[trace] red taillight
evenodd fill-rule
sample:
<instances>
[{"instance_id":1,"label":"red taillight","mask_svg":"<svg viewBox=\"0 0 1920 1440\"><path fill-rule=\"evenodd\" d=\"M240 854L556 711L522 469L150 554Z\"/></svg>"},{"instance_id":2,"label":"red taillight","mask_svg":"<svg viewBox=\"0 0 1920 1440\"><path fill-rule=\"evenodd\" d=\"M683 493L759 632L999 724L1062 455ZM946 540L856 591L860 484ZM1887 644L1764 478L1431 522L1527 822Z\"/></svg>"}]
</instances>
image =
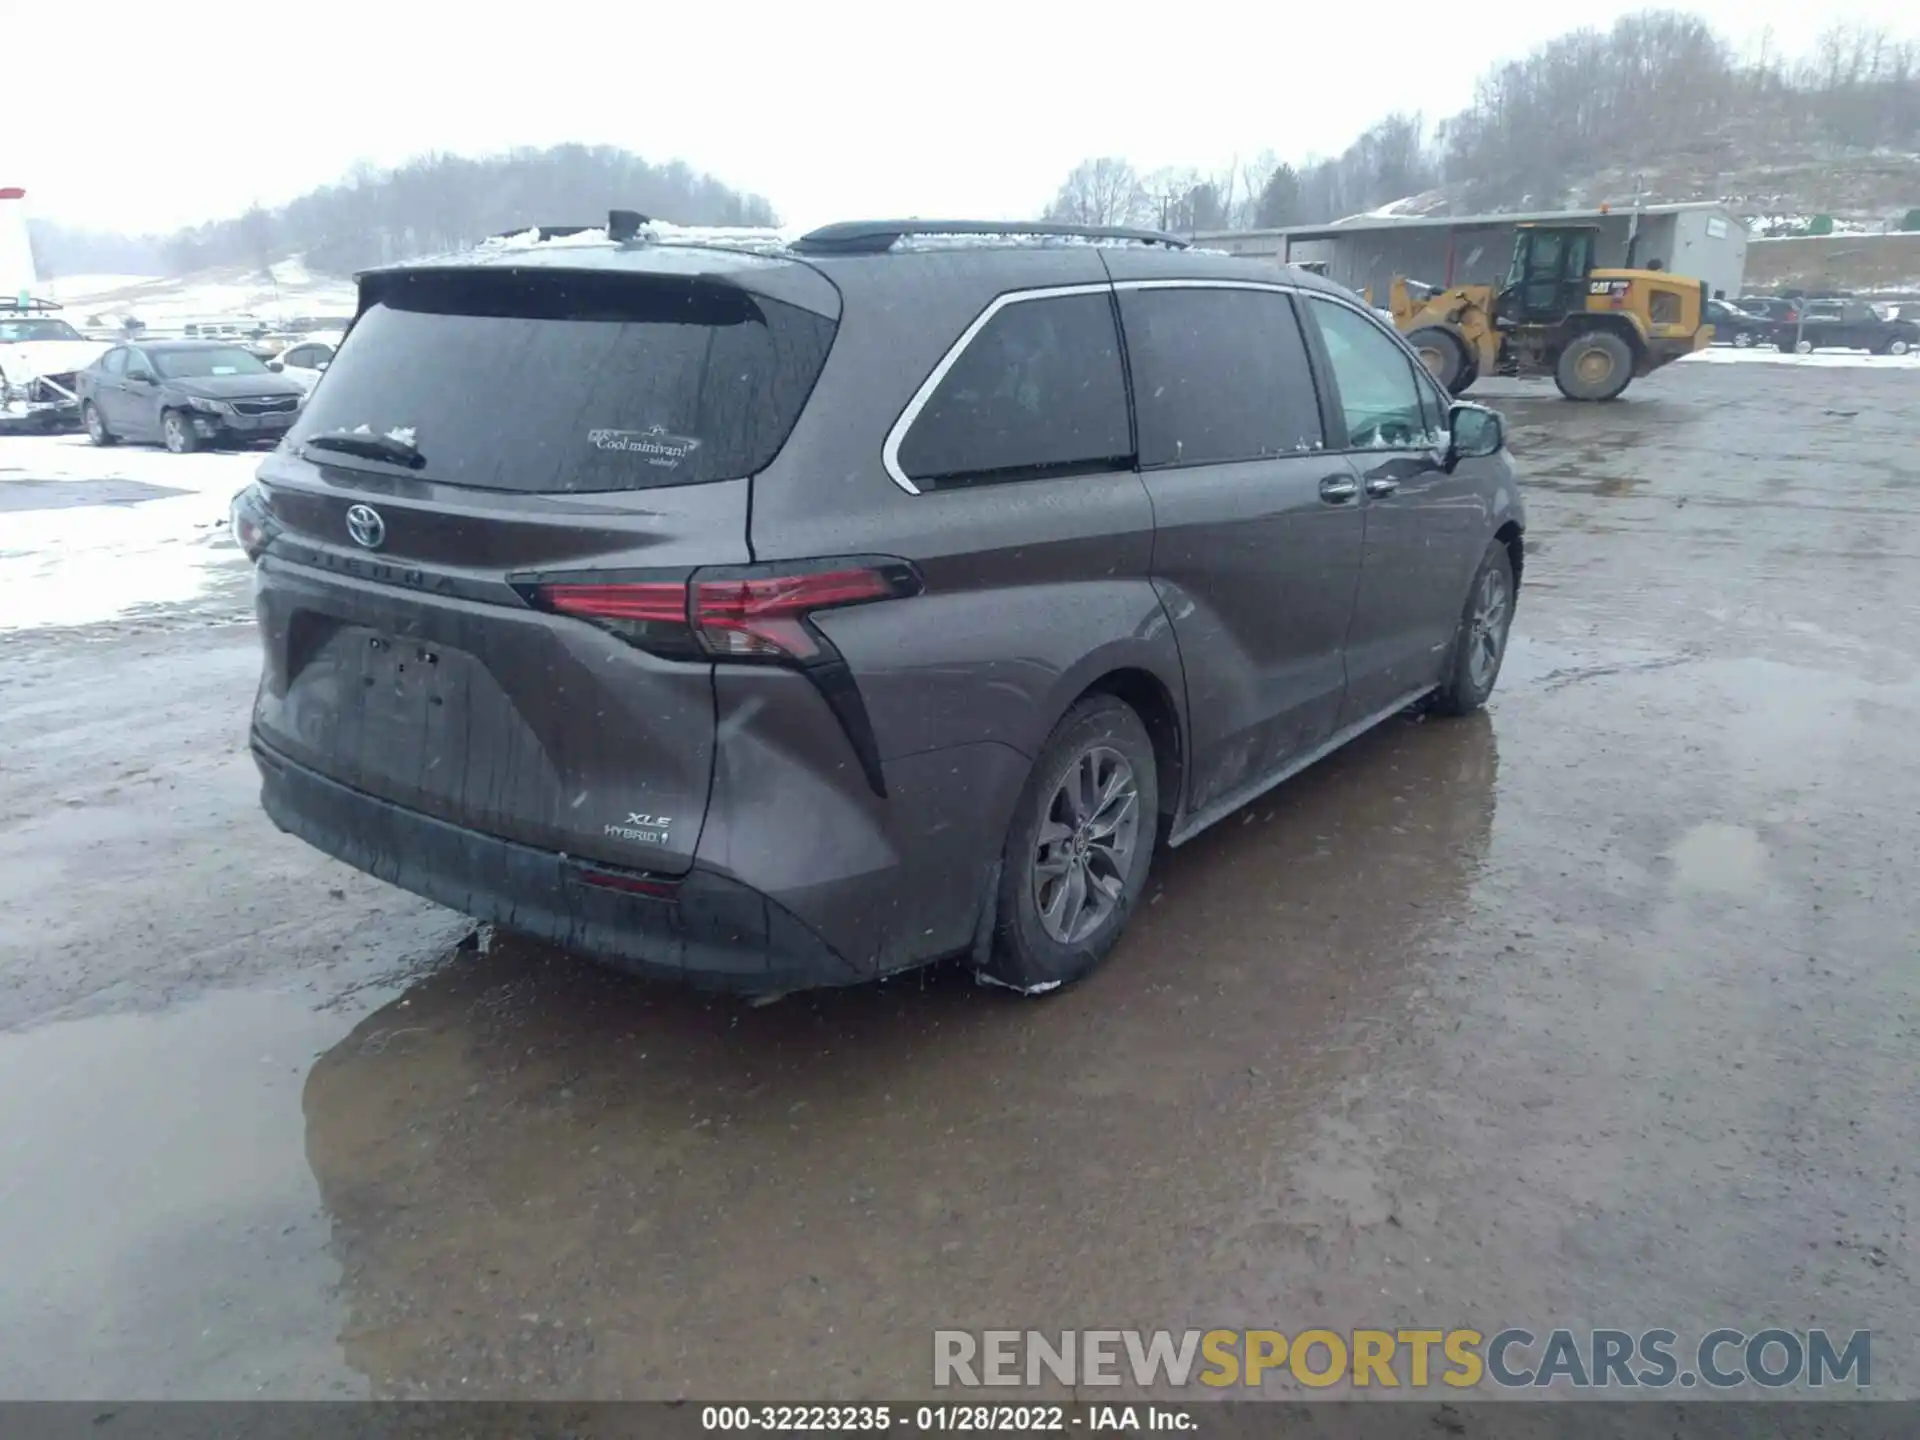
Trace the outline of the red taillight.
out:
<instances>
[{"instance_id":1,"label":"red taillight","mask_svg":"<svg viewBox=\"0 0 1920 1440\"><path fill-rule=\"evenodd\" d=\"M694 624L706 649L721 656L784 656L804 660L820 655L821 643L803 621L811 611L887 598L897 593L895 583L876 569L849 569L788 576L701 581L694 585Z\"/></svg>"},{"instance_id":2,"label":"red taillight","mask_svg":"<svg viewBox=\"0 0 1920 1440\"><path fill-rule=\"evenodd\" d=\"M229 515L230 531L248 559L257 562L277 533L277 525L265 498L257 485L250 485L237 494L231 504Z\"/></svg>"},{"instance_id":3,"label":"red taillight","mask_svg":"<svg viewBox=\"0 0 1920 1440\"><path fill-rule=\"evenodd\" d=\"M683 659L697 655L736 660L760 659L809 663L832 657L832 648L806 618L815 611L917 594L921 584L910 566L898 561L854 565L825 562L818 568L793 570L759 567L698 572L688 580L658 580L534 583L521 587L523 595L541 608L591 621L650 651Z\"/></svg>"},{"instance_id":4,"label":"red taillight","mask_svg":"<svg viewBox=\"0 0 1920 1440\"><path fill-rule=\"evenodd\" d=\"M652 583L630 584L555 584L538 587L546 607L557 612L592 619L610 619L685 625L687 621L688 592L685 583Z\"/></svg>"}]
</instances>

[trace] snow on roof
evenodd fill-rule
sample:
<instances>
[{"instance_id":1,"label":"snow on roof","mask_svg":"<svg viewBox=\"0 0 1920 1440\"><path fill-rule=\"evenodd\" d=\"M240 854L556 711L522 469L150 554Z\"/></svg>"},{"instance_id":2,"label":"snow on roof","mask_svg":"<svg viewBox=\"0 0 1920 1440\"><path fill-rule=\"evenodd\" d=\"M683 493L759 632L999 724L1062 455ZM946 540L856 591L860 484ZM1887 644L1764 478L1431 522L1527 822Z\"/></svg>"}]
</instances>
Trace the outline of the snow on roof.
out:
<instances>
[{"instance_id":1,"label":"snow on roof","mask_svg":"<svg viewBox=\"0 0 1920 1440\"><path fill-rule=\"evenodd\" d=\"M1122 236L1002 232L980 233L949 233L927 232L901 235L890 247L891 253L902 253L990 248L1069 248L1078 247L1162 249L1166 242Z\"/></svg>"},{"instance_id":2,"label":"snow on roof","mask_svg":"<svg viewBox=\"0 0 1920 1440\"><path fill-rule=\"evenodd\" d=\"M735 248L764 253L784 250L800 231L768 227L692 227L651 220L642 225L635 239L657 243ZM543 228L535 226L516 233L489 238L476 248L483 252L516 251L543 249L603 247L612 243L605 225L543 237Z\"/></svg>"},{"instance_id":3,"label":"snow on roof","mask_svg":"<svg viewBox=\"0 0 1920 1440\"><path fill-rule=\"evenodd\" d=\"M1132 237L1010 232L928 232L902 233L889 248L891 253L935 252L987 248L1029 248L1112 247L1158 248L1163 242ZM686 227L650 220L639 231L636 240L664 245L734 249L761 255L784 255L807 231L796 227ZM601 247L612 244L606 227L602 226L555 234L538 227L490 238L476 249L486 255Z\"/></svg>"}]
</instances>

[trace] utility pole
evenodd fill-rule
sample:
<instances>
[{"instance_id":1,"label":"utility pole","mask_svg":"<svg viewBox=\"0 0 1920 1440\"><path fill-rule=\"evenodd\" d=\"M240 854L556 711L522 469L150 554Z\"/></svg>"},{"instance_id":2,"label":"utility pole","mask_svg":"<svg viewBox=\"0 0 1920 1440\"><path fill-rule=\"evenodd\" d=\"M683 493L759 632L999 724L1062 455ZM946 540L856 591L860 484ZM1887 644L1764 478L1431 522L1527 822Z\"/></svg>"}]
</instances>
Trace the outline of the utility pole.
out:
<instances>
[{"instance_id":1,"label":"utility pole","mask_svg":"<svg viewBox=\"0 0 1920 1440\"><path fill-rule=\"evenodd\" d=\"M1636 249L1641 217L1642 178L1636 174L1634 194L1628 232L1624 268L1631 269L1636 268L1637 260Z\"/></svg>"}]
</instances>

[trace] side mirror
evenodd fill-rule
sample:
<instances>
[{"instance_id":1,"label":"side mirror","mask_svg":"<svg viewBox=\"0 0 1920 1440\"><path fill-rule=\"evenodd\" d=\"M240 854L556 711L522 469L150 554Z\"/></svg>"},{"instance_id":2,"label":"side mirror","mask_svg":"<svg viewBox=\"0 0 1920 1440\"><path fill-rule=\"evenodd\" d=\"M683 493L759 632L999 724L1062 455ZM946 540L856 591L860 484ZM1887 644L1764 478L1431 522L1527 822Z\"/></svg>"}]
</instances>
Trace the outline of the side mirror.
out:
<instances>
[{"instance_id":1,"label":"side mirror","mask_svg":"<svg viewBox=\"0 0 1920 1440\"><path fill-rule=\"evenodd\" d=\"M280 360L276 358L266 361L266 367L270 372L277 373L282 373L285 368L284 363Z\"/></svg>"},{"instance_id":2,"label":"side mirror","mask_svg":"<svg viewBox=\"0 0 1920 1440\"><path fill-rule=\"evenodd\" d=\"M319 360L312 368L317 372L324 372L329 368L330 361L326 360Z\"/></svg>"},{"instance_id":3,"label":"side mirror","mask_svg":"<svg viewBox=\"0 0 1920 1440\"><path fill-rule=\"evenodd\" d=\"M1450 443L1448 453L1449 466L1463 459L1490 457L1500 452L1505 446L1504 423L1499 413L1486 407L1469 403L1458 403L1453 406L1449 415Z\"/></svg>"}]
</instances>

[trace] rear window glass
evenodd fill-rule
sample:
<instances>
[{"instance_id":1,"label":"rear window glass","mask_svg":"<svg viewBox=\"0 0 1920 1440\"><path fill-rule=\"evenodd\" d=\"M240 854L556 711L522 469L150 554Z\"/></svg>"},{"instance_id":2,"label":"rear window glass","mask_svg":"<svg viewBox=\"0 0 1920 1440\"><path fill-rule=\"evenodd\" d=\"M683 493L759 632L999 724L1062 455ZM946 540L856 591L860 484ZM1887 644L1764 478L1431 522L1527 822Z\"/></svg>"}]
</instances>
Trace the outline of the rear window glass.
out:
<instances>
[{"instance_id":1,"label":"rear window glass","mask_svg":"<svg viewBox=\"0 0 1920 1440\"><path fill-rule=\"evenodd\" d=\"M266 374L266 367L258 358L239 348L209 346L177 350L158 349L152 352L153 365L163 377L174 379L221 377Z\"/></svg>"},{"instance_id":2,"label":"rear window glass","mask_svg":"<svg viewBox=\"0 0 1920 1440\"><path fill-rule=\"evenodd\" d=\"M293 447L326 434L354 433L397 438L417 452L416 473L426 479L473 488L551 493L645 489L744 477L766 466L789 435L824 364L835 322L787 304L711 283L648 276L485 272L390 277L376 290L288 439ZM380 469L382 463L327 449L324 463Z\"/></svg>"},{"instance_id":3,"label":"rear window glass","mask_svg":"<svg viewBox=\"0 0 1920 1440\"><path fill-rule=\"evenodd\" d=\"M1140 431L1140 461L1143 467L1220 463L1294 454L1322 448L1322 423L1306 347L1290 299L1272 291L1196 288L1122 292L1121 310L1135 382Z\"/></svg>"},{"instance_id":4,"label":"rear window glass","mask_svg":"<svg viewBox=\"0 0 1920 1440\"><path fill-rule=\"evenodd\" d=\"M933 484L1035 478L1130 465L1132 445L1125 389L1110 298L1103 293L1022 301L1006 305L993 316L957 358L910 427L897 452L901 470L916 482Z\"/></svg>"}]
</instances>

